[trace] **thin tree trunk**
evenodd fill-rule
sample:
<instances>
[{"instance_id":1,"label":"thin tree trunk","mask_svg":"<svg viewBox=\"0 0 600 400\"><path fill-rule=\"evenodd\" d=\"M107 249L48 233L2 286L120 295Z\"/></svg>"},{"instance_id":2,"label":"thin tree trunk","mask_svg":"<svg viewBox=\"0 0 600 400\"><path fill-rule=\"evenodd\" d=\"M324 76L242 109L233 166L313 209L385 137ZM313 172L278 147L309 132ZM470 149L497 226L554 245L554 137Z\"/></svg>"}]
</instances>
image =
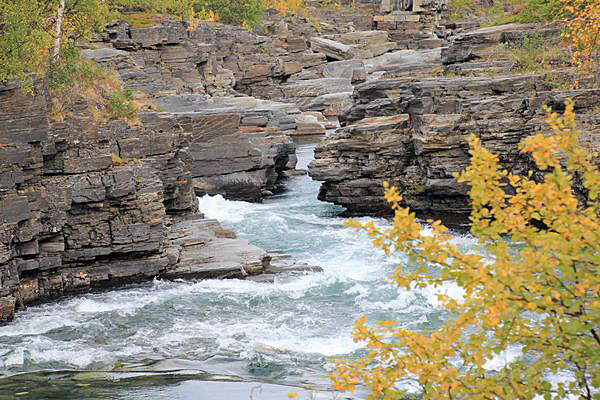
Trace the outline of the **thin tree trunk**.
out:
<instances>
[{"instance_id":1,"label":"thin tree trunk","mask_svg":"<svg viewBox=\"0 0 600 400\"><path fill-rule=\"evenodd\" d=\"M65 8L65 4L66 0L60 0L60 4L59 9L57 14L56 27L56 35L54 44L53 59L58 62L60 55L61 40L62 28L62 21Z\"/></svg>"}]
</instances>

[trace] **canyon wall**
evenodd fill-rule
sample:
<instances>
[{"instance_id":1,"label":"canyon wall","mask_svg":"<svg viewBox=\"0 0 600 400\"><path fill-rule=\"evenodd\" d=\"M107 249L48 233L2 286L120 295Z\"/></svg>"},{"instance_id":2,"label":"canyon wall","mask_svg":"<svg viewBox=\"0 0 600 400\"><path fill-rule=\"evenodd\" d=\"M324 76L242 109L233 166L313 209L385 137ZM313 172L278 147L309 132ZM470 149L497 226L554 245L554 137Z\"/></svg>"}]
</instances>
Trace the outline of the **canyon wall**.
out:
<instances>
[{"instance_id":1,"label":"canyon wall","mask_svg":"<svg viewBox=\"0 0 600 400\"><path fill-rule=\"evenodd\" d=\"M304 40L281 41L278 48L265 38L237 28L213 23L191 31L186 23L166 19L155 27L133 29L121 22L108 27L106 34L98 37L81 54L114 70L125 88L131 90L140 109L133 121L103 121L96 116L92 104L75 94L57 119L52 96L39 81L33 94L23 93L16 84L0 86L0 322L12 319L15 309L67 294L159 277L168 278L248 277L260 273L305 268L291 260L272 256L198 213L196 195L221 194L230 199L258 201L277 190L281 180L294 173L295 149L290 134L324 133L327 121L321 113L303 113L296 105L250 97L243 92L263 92L284 82L282 78L325 61L325 55L307 50Z\"/></svg>"},{"instance_id":2,"label":"canyon wall","mask_svg":"<svg viewBox=\"0 0 600 400\"><path fill-rule=\"evenodd\" d=\"M46 95L39 86L36 95L23 94L17 87L1 86L0 95L0 200L0 321L11 319L15 308L69 293L85 291L93 288L151 279L155 277L242 277L258 273L270 266L270 255L220 227L217 221L205 219L197 211L197 203L192 186L192 170L204 161L192 156L194 142L212 121L204 115L178 115L167 113L140 113L141 124L132 127L120 120L98 125L89 112L85 100L71 105L64 122L50 122ZM239 122L239 115L230 117Z\"/></svg>"},{"instance_id":3,"label":"canyon wall","mask_svg":"<svg viewBox=\"0 0 600 400\"><path fill-rule=\"evenodd\" d=\"M537 132L546 130L544 105L549 105L555 111L564 110L564 100L569 97L575 101L579 124L586 133L581 139L592 151L600 149L598 105L600 101L600 90L594 77L579 81L580 89L555 88L556 83L566 86L574 83L576 79L568 69L535 74L516 74L510 71L515 62L498 51L500 44L520 41L536 27L530 25L508 25L494 28L468 29L454 37L450 46L441 49L438 63L428 61L390 70L383 78L359 84L354 90L353 105L343 117L347 125L324 140L315 151L315 159L309 166L309 175L323 182L318 199L345 206L349 215L390 215L391 210L383 199L383 182L387 181L398 188L408 206L420 216L442 218L454 222L466 222L470 211L468 187L458 184L452 176L470 164L466 138L470 133L480 137L484 146L498 155L503 167L514 174L524 174L531 170L538 178L542 176L529 157L519 152L519 145L523 139ZM558 35L557 29L542 29L537 33L550 39Z\"/></svg>"},{"instance_id":4,"label":"canyon wall","mask_svg":"<svg viewBox=\"0 0 600 400\"><path fill-rule=\"evenodd\" d=\"M0 85L0 322L12 319L15 309L67 294L159 277L170 278L250 277L267 272L261 279L269 280L274 271L311 269L254 247L198 212L196 196L220 194L229 199L259 201L280 189L282 180L297 173L293 136L322 134L342 123L343 127L325 138L316 150L308 173L323 184L318 198L344 206L351 215L382 215L390 212L382 197L384 179L399 188L408 206L421 215L465 219L469 211L467 190L451 177L469 163L465 136L475 132L513 174L533 170L532 160L517 151L522 139L544 128L544 103L560 111L566 97L574 98L587 145L597 150L600 91L592 79L573 89L552 87L565 71L514 75L510 58L494 57L496 45L522 41L530 25L478 29L471 24L444 24L445 2L382 2L366 14L352 10L347 13L332 13L317 30L310 18L268 16L261 35L214 22L191 28L187 23L164 18L154 26L136 29L121 21L109 26L104 34L97 36L81 53L113 70L133 96L139 108L134 121L100 121L86 99L75 97L57 119L50 93L39 81L33 95L22 93L16 85ZM549 27L539 33L553 39L558 32ZM410 3L418 9L400 11Z\"/></svg>"}]
</instances>

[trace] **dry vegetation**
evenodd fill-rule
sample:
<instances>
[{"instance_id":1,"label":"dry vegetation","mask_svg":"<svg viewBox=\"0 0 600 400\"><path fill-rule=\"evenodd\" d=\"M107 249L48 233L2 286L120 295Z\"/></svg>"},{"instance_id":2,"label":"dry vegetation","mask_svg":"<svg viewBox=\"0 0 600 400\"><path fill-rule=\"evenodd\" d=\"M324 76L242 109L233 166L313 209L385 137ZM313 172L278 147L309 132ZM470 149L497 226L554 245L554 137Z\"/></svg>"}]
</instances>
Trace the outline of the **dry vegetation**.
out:
<instances>
[{"instance_id":1,"label":"dry vegetation","mask_svg":"<svg viewBox=\"0 0 600 400\"><path fill-rule=\"evenodd\" d=\"M66 51L61 59L52 65L46 77L52 100L51 118L55 121L62 121L69 113L69 107L79 101L83 100L87 102L89 112L93 115L96 122L101 123L111 119L122 119L135 125L137 108L133 100L133 92L123 88L116 73L101 66L93 61L82 58L75 49Z\"/></svg>"}]
</instances>

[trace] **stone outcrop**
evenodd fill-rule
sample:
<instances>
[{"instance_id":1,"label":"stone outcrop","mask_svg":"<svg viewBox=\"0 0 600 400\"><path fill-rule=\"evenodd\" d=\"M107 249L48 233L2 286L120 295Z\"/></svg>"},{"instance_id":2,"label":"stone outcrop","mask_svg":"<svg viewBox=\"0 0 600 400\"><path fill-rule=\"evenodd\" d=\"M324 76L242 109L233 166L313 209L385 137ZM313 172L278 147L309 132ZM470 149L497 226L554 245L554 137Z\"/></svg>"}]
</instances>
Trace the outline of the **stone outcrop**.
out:
<instances>
[{"instance_id":1,"label":"stone outcrop","mask_svg":"<svg viewBox=\"0 0 600 400\"><path fill-rule=\"evenodd\" d=\"M317 37L310 40L311 48L316 51L324 54L332 59L340 61L342 60L346 60L355 58L355 54L352 47L348 45L341 43L331 39Z\"/></svg>"},{"instance_id":2,"label":"stone outcrop","mask_svg":"<svg viewBox=\"0 0 600 400\"><path fill-rule=\"evenodd\" d=\"M325 54L328 60L338 60L308 67L290 77L281 87L283 94L282 101L293 102L303 111L316 111L320 112L330 119L336 119L347 111L352 103L352 97L353 85L366 80L368 76L363 59L370 59L395 49L395 43L389 41L388 34L383 31L368 31L348 32L312 37L310 41L310 48L318 54Z\"/></svg>"},{"instance_id":3,"label":"stone outcrop","mask_svg":"<svg viewBox=\"0 0 600 400\"><path fill-rule=\"evenodd\" d=\"M558 109L564 106L564 99L569 97L575 100L582 126L589 132L589 145L596 149L598 145L598 118L592 111L600 101L600 89L585 89L566 91L551 91L541 75L495 78L446 78L379 80L358 85L355 91L355 104L346 117L348 125L325 139L315 150L315 159L309 166L309 173L313 178L324 181L318 198L347 207L348 215L385 214L391 212L382 199L382 182L387 181L399 188L408 206L419 214L464 220L470 211L466 187L457 184L452 175L468 165L469 157L465 139L467 135L473 133L479 136L486 147L499 155L502 165L510 172L522 175L533 168L531 160L517 151L521 140L545 127L542 105L549 104Z\"/></svg>"},{"instance_id":4,"label":"stone outcrop","mask_svg":"<svg viewBox=\"0 0 600 400\"><path fill-rule=\"evenodd\" d=\"M203 219L197 211L195 192L206 190L207 180L219 178L215 191L234 190L236 196L258 199L270 185L275 185L279 172L292 168L295 163L293 144L288 136L243 131L244 127L269 124L284 105L266 107L271 112L243 112L235 103L225 112L214 108L224 107L223 102L186 112L143 112L138 115L139 123L131 126L121 120L99 125L89 111L87 103L82 100L70 105L63 122L50 121L47 98L39 87L36 96L24 94L15 86L1 86L0 91L0 246L0 322L11 319L16 308L63 295L123 283L147 280L158 275L167 278L243 277L255 275L270 267L270 255L220 227L216 221ZM248 178L244 174L257 174Z\"/></svg>"},{"instance_id":5,"label":"stone outcrop","mask_svg":"<svg viewBox=\"0 0 600 400\"><path fill-rule=\"evenodd\" d=\"M322 182L319 199L345 206L349 215L389 214L392 210L384 203L382 182L386 181L398 187L406 205L422 216L442 217L449 221L465 222L470 210L466 187L458 184L452 175L468 166L469 160L466 135L477 134L487 148L498 154L503 167L512 173L524 174L530 171L540 178L531 159L517 150L523 139L546 128L543 105L549 105L555 110L563 110L566 97L574 98L580 126L588 133L581 140L594 151L600 147L598 117L594 111L600 101L598 84L588 79L578 79L580 90L556 89L556 82L574 81L572 71L564 68L540 74L516 75L512 72L518 62L510 52L511 48L522 47L528 37L553 42L558 40L559 32L555 27L513 24L488 28L479 28L477 23L441 24L445 8L428 1L426 10L418 10L423 3L384 0L381 4L382 15L374 18L383 24L410 16L419 24L424 14L432 20L432 33L436 26L453 35L445 47L430 49L397 50L363 61L369 80L355 86L352 105L340 119L346 126L326 138L315 150L315 159L309 166L309 175ZM393 25L388 33L394 38ZM402 34L404 39L410 38L410 34Z\"/></svg>"},{"instance_id":6,"label":"stone outcrop","mask_svg":"<svg viewBox=\"0 0 600 400\"><path fill-rule=\"evenodd\" d=\"M263 280L270 281L275 273L295 273L318 268L299 264L289 257L270 255L198 213L196 195L221 194L232 199L259 201L276 190L281 179L293 174L296 161L291 135L321 134L337 124L330 118L346 112L352 103L352 84L366 80L366 70L359 60L349 60L326 68L327 56L310 48L311 33L303 36L283 28L274 36L260 36L235 27L207 23L192 31L185 22L163 19L157 26L135 29L122 22L109 26L106 36L98 37L82 54L113 69L141 106L134 125L121 121L97 122L83 98L68 105L61 122L49 119L51 97L39 86L35 96L24 95L16 86L0 86L0 315L0 322L11 319L16 308L64 295L122 283L147 280L157 276L166 278L251 277L265 272ZM387 34L366 33L372 43L387 39ZM304 71L318 74L312 79L290 79ZM353 43L354 50L366 52L365 44ZM385 51L385 42L374 51ZM332 29L329 34L340 34L340 29Z\"/></svg>"},{"instance_id":7,"label":"stone outcrop","mask_svg":"<svg viewBox=\"0 0 600 400\"><path fill-rule=\"evenodd\" d=\"M295 147L288 133L300 128L302 133L311 128L296 122L302 115L298 109L292 105L265 101L249 97L209 98L195 95L160 97L156 101L160 108L172 113L174 119L184 125L191 133L189 165L196 195L213 194L221 194L230 199L258 201L275 190L285 171L295 167ZM315 120L314 124L322 129L322 125Z\"/></svg>"},{"instance_id":8,"label":"stone outcrop","mask_svg":"<svg viewBox=\"0 0 600 400\"><path fill-rule=\"evenodd\" d=\"M323 69L322 73L325 78L342 78L349 79L351 83L358 83L367 80L367 71L363 60L347 60L345 61L341 61L328 63Z\"/></svg>"},{"instance_id":9,"label":"stone outcrop","mask_svg":"<svg viewBox=\"0 0 600 400\"><path fill-rule=\"evenodd\" d=\"M275 99L283 97L279 87L289 76L307 68L326 63L325 55L309 50L307 40L285 31L276 36L262 36L251 33L242 28L207 22L192 31L188 31L186 22L165 20L158 26L147 28L134 28L122 23L111 26L107 40L116 49L125 50L131 55L127 63L115 65L117 70L127 86L133 89L139 89L157 96L190 93L217 95L234 95L242 93L260 98Z\"/></svg>"},{"instance_id":10,"label":"stone outcrop","mask_svg":"<svg viewBox=\"0 0 600 400\"><path fill-rule=\"evenodd\" d=\"M221 194L231 199L257 201L276 190L280 181L295 165L294 146L290 136L325 132L325 125L313 116L305 115L293 104L286 104L244 96L237 92L238 84L264 86L277 77L281 78L297 69L286 72L287 66L281 57L257 58L257 54L266 55L264 48L274 52L272 41L265 44L266 39L238 28L215 24L206 24L190 33L183 22L166 20L157 27L135 29L123 24L110 26L109 37L92 49L85 50L84 55L115 69L127 88L133 90L137 96L156 105L154 109L164 113L148 113L145 119L173 120L191 133L189 164L196 194ZM299 57L311 56L312 52L306 50ZM254 74L263 67L266 75Z\"/></svg>"},{"instance_id":11,"label":"stone outcrop","mask_svg":"<svg viewBox=\"0 0 600 400\"><path fill-rule=\"evenodd\" d=\"M195 212L195 204L191 191L191 181L175 145L177 135L157 139L136 150L149 156L148 161L127 163L117 162L119 141L123 140L124 148L131 137L122 127L113 124L101 127L91 123L84 103L74 105L71 111L78 116L59 124L49 124L45 95L32 96L20 93L15 87L1 87L0 94L2 145L0 159L2 222L0 240L0 297L12 304L23 305L111 281L134 280L156 274L170 264L163 251L168 243L167 237L168 213ZM137 144L144 145L144 134L135 137ZM1 316L3 320L12 317L9 313Z\"/></svg>"},{"instance_id":12,"label":"stone outcrop","mask_svg":"<svg viewBox=\"0 0 600 400\"><path fill-rule=\"evenodd\" d=\"M287 100L298 104L301 110L308 111L318 111L329 117L337 117L345 111L351 102L353 87L351 83L351 79L345 78L322 78L318 79L313 79L294 81L289 82L282 87Z\"/></svg>"},{"instance_id":13,"label":"stone outcrop","mask_svg":"<svg viewBox=\"0 0 600 400\"><path fill-rule=\"evenodd\" d=\"M315 159L309 165L309 175L316 180L323 181L318 198L321 200L343 205L353 214L382 215L383 179L395 175L397 171L407 167L410 161L407 157L407 148L410 144L409 124L409 115L395 115L388 117L378 117L368 118L339 130L324 140L315 150Z\"/></svg>"},{"instance_id":14,"label":"stone outcrop","mask_svg":"<svg viewBox=\"0 0 600 400\"><path fill-rule=\"evenodd\" d=\"M217 221L204 219L197 209L196 195L221 194L230 199L257 201L277 190L281 179L293 175L296 162L292 135L321 134L338 123L336 117L348 110L352 103L352 84L367 79L365 67L358 59L327 66L327 56L310 48L311 31L304 36L283 27L274 35L262 36L234 27L208 22L191 31L185 22L163 19L156 27L134 28L120 22L108 27L107 34L94 40L81 54L114 69L126 88L132 90L140 109L134 124L121 121L97 122L84 99L75 100L64 110L62 122L49 119L51 98L40 86L35 96L24 95L14 86L0 86L0 321L11 319L15 308L67 294L123 283L147 280L157 276L166 278L251 277L264 272L266 282L277 273L316 270L313 266L300 265L288 257L271 255L220 227ZM371 44L377 54L386 50L387 33L368 32L359 34L332 28L327 34L349 33L333 39L349 41L355 51L364 53ZM304 72L318 76L308 79L291 78ZM361 37L369 39L369 46L359 43Z\"/></svg>"},{"instance_id":15,"label":"stone outcrop","mask_svg":"<svg viewBox=\"0 0 600 400\"><path fill-rule=\"evenodd\" d=\"M370 77L381 79L389 79L403 77L429 77L435 74L435 71L439 69L441 58L441 49L410 50L400 50L384 54L380 56L365 60L364 63L366 70Z\"/></svg>"},{"instance_id":16,"label":"stone outcrop","mask_svg":"<svg viewBox=\"0 0 600 400\"><path fill-rule=\"evenodd\" d=\"M526 36L535 36L541 40L552 41L557 41L559 37L559 28L552 28L536 29L535 24L509 24L492 27L483 28L467 31L459 34L455 36L449 46L445 47L441 50L442 63L446 65L461 63L476 60L484 60L492 58L498 60L498 45L501 44L512 45L512 46L521 44Z\"/></svg>"},{"instance_id":17,"label":"stone outcrop","mask_svg":"<svg viewBox=\"0 0 600 400\"><path fill-rule=\"evenodd\" d=\"M395 49L397 44L390 42L387 32L374 30L376 31L360 31L329 35L321 37L313 37L309 43L313 51L323 53L331 59L340 61L354 59L365 59L375 57Z\"/></svg>"},{"instance_id":18,"label":"stone outcrop","mask_svg":"<svg viewBox=\"0 0 600 400\"><path fill-rule=\"evenodd\" d=\"M170 246L166 251L174 263L159 274L160 277L168 279L225 278L236 278L241 279L260 274L270 267L271 256L265 251L255 246L249 244L247 240L237 239L234 233L222 228L217 220L211 219L204 219L199 217L185 219L174 224L169 234Z\"/></svg>"}]
</instances>

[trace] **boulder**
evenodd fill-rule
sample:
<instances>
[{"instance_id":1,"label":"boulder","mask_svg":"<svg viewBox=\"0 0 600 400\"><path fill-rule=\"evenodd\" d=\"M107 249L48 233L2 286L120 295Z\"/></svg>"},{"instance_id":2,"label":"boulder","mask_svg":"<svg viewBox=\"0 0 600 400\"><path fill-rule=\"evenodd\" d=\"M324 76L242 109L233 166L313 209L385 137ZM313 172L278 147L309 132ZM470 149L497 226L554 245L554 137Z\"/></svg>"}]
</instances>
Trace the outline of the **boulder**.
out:
<instances>
[{"instance_id":1,"label":"boulder","mask_svg":"<svg viewBox=\"0 0 600 400\"><path fill-rule=\"evenodd\" d=\"M393 50L397 48L396 43L390 41L387 32L382 30L372 30L368 31L357 31L327 36L328 39L340 42L351 47L351 52L356 59L365 59L375 57Z\"/></svg>"},{"instance_id":2,"label":"boulder","mask_svg":"<svg viewBox=\"0 0 600 400\"><path fill-rule=\"evenodd\" d=\"M442 48L441 55L443 64L450 64L486 58L493 55L497 50L496 46L500 43L512 40L517 37L521 38L528 34L534 34L535 30L535 24L507 24L498 26L482 28L469 31L457 35L447 47Z\"/></svg>"},{"instance_id":3,"label":"boulder","mask_svg":"<svg viewBox=\"0 0 600 400\"><path fill-rule=\"evenodd\" d=\"M392 71L401 67L407 67L413 70L422 66L424 67L433 69L439 66L441 61L441 52L439 48L437 49L413 50L401 50L392 52L368 59L364 60L364 64L366 69L369 74L379 71Z\"/></svg>"}]
</instances>

